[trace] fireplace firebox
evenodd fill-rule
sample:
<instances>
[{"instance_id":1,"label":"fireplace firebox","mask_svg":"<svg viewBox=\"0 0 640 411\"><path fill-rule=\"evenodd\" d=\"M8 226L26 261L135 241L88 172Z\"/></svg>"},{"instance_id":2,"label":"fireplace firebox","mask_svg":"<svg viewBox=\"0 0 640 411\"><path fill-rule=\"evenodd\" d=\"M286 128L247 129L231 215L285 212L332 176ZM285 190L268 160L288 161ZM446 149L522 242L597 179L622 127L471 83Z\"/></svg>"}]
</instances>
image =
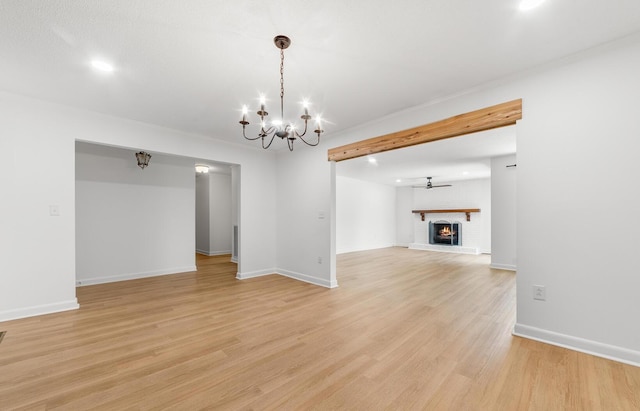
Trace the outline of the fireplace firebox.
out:
<instances>
[{"instance_id":1,"label":"fireplace firebox","mask_svg":"<svg viewBox=\"0 0 640 411\"><path fill-rule=\"evenodd\" d=\"M461 244L461 225L459 222L439 221L432 222L429 223L429 244L460 246Z\"/></svg>"}]
</instances>

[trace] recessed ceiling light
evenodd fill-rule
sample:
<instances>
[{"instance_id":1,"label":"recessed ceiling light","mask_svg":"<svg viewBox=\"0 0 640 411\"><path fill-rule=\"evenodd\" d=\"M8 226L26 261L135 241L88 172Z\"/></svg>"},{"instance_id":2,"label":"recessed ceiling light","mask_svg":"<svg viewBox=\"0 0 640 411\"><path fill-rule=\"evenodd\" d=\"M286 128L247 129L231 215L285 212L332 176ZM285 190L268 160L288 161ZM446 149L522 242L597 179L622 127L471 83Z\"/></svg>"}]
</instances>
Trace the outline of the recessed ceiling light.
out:
<instances>
[{"instance_id":1,"label":"recessed ceiling light","mask_svg":"<svg viewBox=\"0 0 640 411\"><path fill-rule=\"evenodd\" d=\"M396 179L396 183L400 183L403 181L400 179Z\"/></svg>"},{"instance_id":2,"label":"recessed ceiling light","mask_svg":"<svg viewBox=\"0 0 640 411\"><path fill-rule=\"evenodd\" d=\"M102 60L95 59L91 61L91 65L95 70L106 73L112 73L114 70L114 66L111 64L107 62Z\"/></svg>"},{"instance_id":3,"label":"recessed ceiling light","mask_svg":"<svg viewBox=\"0 0 640 411\"><path fill-rule=\"evenodd\" d=\"M368 158L368 162L371 164L376 164L377 162L376 158L372 157L369 156Z\"/></svg>"},{"instance_id":4,"label":"recessed ceiling light","mask_svg":"<svg viewBox=\"0 0 640 411\"><path fill-rule=\"evenodd\" d=\"M545 0L521 0L519 8L523 11L527 11L535 8L542 4Z\"/></svg>"}]
</instances>

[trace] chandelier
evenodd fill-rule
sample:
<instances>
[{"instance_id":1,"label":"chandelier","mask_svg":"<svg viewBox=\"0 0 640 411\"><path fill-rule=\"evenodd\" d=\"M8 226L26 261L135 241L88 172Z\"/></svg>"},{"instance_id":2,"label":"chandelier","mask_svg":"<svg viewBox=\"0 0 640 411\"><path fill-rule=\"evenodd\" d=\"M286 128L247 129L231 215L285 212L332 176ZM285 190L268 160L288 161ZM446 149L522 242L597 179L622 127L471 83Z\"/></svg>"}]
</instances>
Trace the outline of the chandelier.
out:
<instances>
[{"instance_id":1,"label":"chandelier","mask_svg":"<svg viewBox=\"0 0 640 411\"><path fill-rule=\"evenodd\" d=\"M308 102L304 100L303 104L304 114L300 117L304 122L304 129L299 133L294 123L284 121L284 80L283 76L284 66L284 50L290 46L291 41L287 36L279 35L274 38L274 42L277 48L280 49L280 118L275 120L268 127L265 118L269 115L265 108L265 104L266 100L264 96L260 96L260 110L256 112L260 118L261 126L259 133L256 137L248 137L246 134L246 126L250 124L247 120L247 116L248 110L246 104L242 110L242 120L239 122L242 126L244 139L253 140L261 139L263 149L268 149L276 136L286 141L290 151L293 151L293 143L298 139L310 146L317 146L320 141L320 136L324 131L321 127L321 117L317 115L315 129L313 132L317 135L314 140L310 141L305 140L304 137L307 131L307 123L312 117L308 111Z\"/></svg>"}]
</instances>

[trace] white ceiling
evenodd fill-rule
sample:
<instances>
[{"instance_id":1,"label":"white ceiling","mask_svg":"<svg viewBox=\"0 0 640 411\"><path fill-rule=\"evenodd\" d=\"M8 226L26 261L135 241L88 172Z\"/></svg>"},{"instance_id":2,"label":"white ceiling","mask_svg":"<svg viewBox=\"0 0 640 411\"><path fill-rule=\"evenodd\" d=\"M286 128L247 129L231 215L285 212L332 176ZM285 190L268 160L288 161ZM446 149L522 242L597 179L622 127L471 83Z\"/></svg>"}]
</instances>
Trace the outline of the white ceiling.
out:
<instances>
[{"instance_id":1,"label":"white ceiling","mask_svg":"<svg viewBox=\"0 0 640 411\"><path fill-rule=\"evenodd\" d=\"M540 8L526 13L518 11L518 0L322 0L232 0L0 0L0 89L256 147L257 142L244 142L238 125L242 103L255 110L259 91L268 95L267 110L277 114L279 87L279 52L271 40L278 34L291 36L292 46L285 51L285 116L297 117L299 109L294 105L304 97L312 99L312 109L327 119L325 139L331 139L331 134L410 107L426 103L519 72L639 31L640 27L640 0L547 0ZM88 62L96 56L113 62L117 70L109 75L92 71ZM400 176L411 177L408 170Z\"/></svg>"},{"instance_id":2,"label":"white ceiling","mask_svg":"<svg viewBox=\"0 0 640 411\"><path fill-rule=\"evenodd\" d=\"M430 143L381 153L371 156L336 163L336 174L342 176L383 184L399 186L407 186L426 183L426 177L433 177L433 184L490 177L491 173L490 164L490 158L512 154L516 152L516 145L515 126L511 126Z\"/></svg>"}]
</instances>

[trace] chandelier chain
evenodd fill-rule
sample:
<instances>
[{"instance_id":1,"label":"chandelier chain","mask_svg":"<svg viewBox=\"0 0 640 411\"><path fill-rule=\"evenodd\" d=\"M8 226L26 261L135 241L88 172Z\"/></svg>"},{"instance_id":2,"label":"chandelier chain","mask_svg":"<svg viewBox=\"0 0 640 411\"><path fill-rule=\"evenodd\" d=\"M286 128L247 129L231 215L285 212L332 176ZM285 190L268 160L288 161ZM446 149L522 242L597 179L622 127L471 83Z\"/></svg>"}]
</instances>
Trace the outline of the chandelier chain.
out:
<instances>
[{"instance_id":1,"label":"chandelier chain","mask_svg":"<svg viewBox=\"0 0 640 411\"><path fill-rule=\"evenodd\" d=\"M284 80L283 76L284 68L284 50L280 49L281 64L280 65L280 89L281 111L281 120L284 121L283 109L284 87Z\"/></svg>"}]
</instances>

